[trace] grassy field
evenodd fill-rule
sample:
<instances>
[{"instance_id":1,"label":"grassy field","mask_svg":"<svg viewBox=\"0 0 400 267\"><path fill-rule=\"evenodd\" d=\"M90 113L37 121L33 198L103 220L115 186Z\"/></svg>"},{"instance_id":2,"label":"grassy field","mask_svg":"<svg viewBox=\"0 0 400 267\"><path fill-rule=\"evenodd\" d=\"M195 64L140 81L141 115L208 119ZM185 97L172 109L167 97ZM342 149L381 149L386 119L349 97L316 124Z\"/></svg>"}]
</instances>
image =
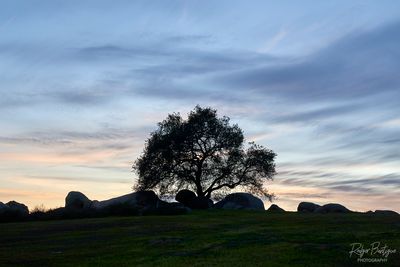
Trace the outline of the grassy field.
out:
<instances>
[{"instance_id":1,"label":"grassy field","mask_svg":"<svg viewBox=\"0 0 400 267\"><path fill-rule=\"evenodd\" d=\"M349 257L350 244L357 242L363 243L366 249L373 242L378 241L392 249L397 249L396 253L389 255L386 263L373 263L372 266L400 266L400 217L362 214L318 214L275 213L243 211L213 211L195 211L188 215L167 216L113 217L97 219L83 219L59 221L12 223L0 224L0 266L178 266L362 266L366 264L357 262L357 256Z\"/></svg>"}]
</instances>

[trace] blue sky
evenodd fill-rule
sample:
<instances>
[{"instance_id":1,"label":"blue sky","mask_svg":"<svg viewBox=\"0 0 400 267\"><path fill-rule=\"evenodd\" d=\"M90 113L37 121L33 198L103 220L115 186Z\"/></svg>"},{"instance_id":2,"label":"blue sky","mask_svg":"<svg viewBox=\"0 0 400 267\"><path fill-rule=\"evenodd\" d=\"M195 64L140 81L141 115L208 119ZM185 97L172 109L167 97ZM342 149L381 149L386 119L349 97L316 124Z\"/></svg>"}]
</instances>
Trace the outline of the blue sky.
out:
<instances>
[{"instance_id":1,"label":"blue sky","mask_svg":"<svg viewBox=\"0 0 400 267\"><path fill-rule=\"evenodd\" d=\"M278 196L276 203L287 209L295 209L298 202L307 200L319 203L340 202L355 210L391 208L400 211L396 198L400 191L400 75L400 3L395 1L262 1L117 1L1 1L0 6L0 146L0 201L19 200L33 207L42 203L48 207L61 206L68 191L79 189L93 199L104 199L129 192L135 180L130 166L143 149L144 141L159 121L172 111L185 114L197 104L217 108L220 115L227 115L244 130L247 138L274 150L277 154L278 177L267 186Z\"/></svg>"}]
</instances>

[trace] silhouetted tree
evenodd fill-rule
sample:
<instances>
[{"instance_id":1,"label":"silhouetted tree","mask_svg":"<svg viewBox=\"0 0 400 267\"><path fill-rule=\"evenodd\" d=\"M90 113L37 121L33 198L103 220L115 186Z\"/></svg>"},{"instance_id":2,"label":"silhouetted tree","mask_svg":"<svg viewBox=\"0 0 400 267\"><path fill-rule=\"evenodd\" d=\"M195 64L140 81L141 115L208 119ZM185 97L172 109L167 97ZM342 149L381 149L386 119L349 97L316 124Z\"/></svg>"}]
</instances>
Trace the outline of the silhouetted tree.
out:
<instances>
[{"instance_id":1,"label":"silhouetted tree","mask_svg":"<svg viewBox=\"0 0 400 267\"><path fill-rule=\"evenodd\" d=\"M139 190L157 189L161 195L177 193L180 189L187 188L194 190L198 196L210 198L212 193L223 194L236 187L240 186L245 190L255 194L271 197L263 186L264 180L271 180L275 174L275 167L274 160L276 153L252 142L244 149L244 139L242 131L236 124L230 126L228 117L217 118L217 110L210 108L203 108L196 106L194 110L189 113L187 120L183 120L179 113L169 114L167 118L158 124L158 129L151 133L150 137L146 142L144 152L136 161L133 167L139 176L138 182L134 189Z\"/></svg>"}]
</instances>

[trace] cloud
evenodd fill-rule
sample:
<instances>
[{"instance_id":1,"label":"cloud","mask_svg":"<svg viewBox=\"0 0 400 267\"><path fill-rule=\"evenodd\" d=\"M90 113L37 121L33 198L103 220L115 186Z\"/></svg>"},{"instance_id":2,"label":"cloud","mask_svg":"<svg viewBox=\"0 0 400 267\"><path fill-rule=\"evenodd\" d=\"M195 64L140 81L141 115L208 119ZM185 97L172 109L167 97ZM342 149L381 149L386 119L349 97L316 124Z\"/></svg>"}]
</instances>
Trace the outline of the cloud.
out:
<instances>
[{"instance_id":1,"label":"cloud","mask_svg":"<svg viewBox=\"0 0 400 267\"><path fill-rule=\"evenodd\" d=\"M345 36L326 48L287 64L273 66L249 68L243 71L237 71L217 79L225 87L243 90L244 88L253 90L261 94L283 97L293 100L310 102L318 100L330 101L335 100L345 100L388 93L399 96L400 76L396 74L400 66L400 21L392 24L379 27L372 30L355 32Z\"/></svg>"},{"instance_id":2,"label":"cloud","mask_svg":"<svg viewBox=\"0 0 400 267\"><path fill-rule=\"evenodd\" d=\"M367 178L361 179L342 180L340 181L328 183L329 186L345 185L364 186L374 186L379 185L386 186L396 186L396 187L400 186L400 174L396 173L391 173L393 174L389 174L381 176L375 176Z\"/></svg>"},{"instance_id":3,"label":"cloud","mask_svg":"<svg viewBox=\"0 0 400 267\"><path fill-rule=\"evenodd\" d=\"M282 198L301 199L308 199L312 198L323 199L330 197L330 194L324 193L325 194L317 193L311 193L293 192L287 192L283 191L279 196L278 198Z\"/></svg>"},{"instance_id":4,"label":"cloud","mask_svg":"<svg viewBox=\"0 0 400 267\"><path fill-rule=\"evenodd\" d=\"M274 121L278 123L288 123L299 122L304 123L317 120L326 119L339 116L341 115L350 114L364 108L362 105L348 104L343 105L343 104L336 105L317 109L310 111L302 112L298 112L292 113L288 115L278 115L274 117Z\"/></svg>"},{"instance_id":5,"label":"cloud","mask_svg":"<svg viewBox=\"0 0 400 267\"><path fill-rule=\"evenodd\" d=\"M44 47L36 44L22 43L11 43L0 47L0 53L5 55L18 67L9 69L3 74L13 82L8 87L4 86L0 90L4 91L3 96L0 101L2 109L30 106L37 104L41 106L56 103L81 106L100 107L106 104L119 99L134 99L137 95L169 100L171 96L176 100L186 101L190 97L200 98L206 100L210 100L208 89L222 101L230 102L234 93L228 94L223 90L209 83L210 78L220 73L243 69L250 65L266 65L283 60L266 54L243 50L238 50L200 46L198 42L210 41L211 37L200 35L172 35L148 40L139 38L134 44L120 43L101 44L72 48L65 46L56 46ZM30 72L20 73L21 65L25 66ZM10 79L14 77L19 79Z\"/></svg>"},{"instance_id":6,"label":"cloud","mask_svg":"<svg viewBox=\"0 0 400 267\"><path fill-rule=\"evenodd\" d=\"M174 36L169 36L164 39L163 42L171 43L173 45L177 45L182 44L186 45L202 43L212 43L214 42L214 38L210 35L172 35Z\"/></svg>"},{"instance_id":7,"label":"cloud","mask_svg":"<svg viewBox=\"0 0 400 267\"><path fill-rule=\"evenodd\" d=\"M373 119L368 121L354 121L356 117L354 119L350 118L346 120L340 119L335 121L319 123L315 128L315 136L323 140L330 140L331 149L338 151L349 151L358 152L358 156L354 155L352 159L342 159L348 162L354 161L365 162L381 162L398 161L400 157L398 150L394 145L400 133L400 128L381 127L376 124L377 119ZM362 116L362 114L357 114L357 116Z\"/></svg>"},{"instance_id":8,"label":"cloud","mask_svg":"<svg viewBox=\"0 0 400 267\"><path fill-rule=\"evenodd\" d=\"M7 188L1 188L0 191L0 198L5 202L9 201L11 199L21 198L25 198L28 199L33 197L37 199L41 199L42 201L48 198L53 198L60 197L60 195L56 193L52 192L38 192L34 190L13 189Z\"/></svg>"},{"instance_id":9,"label":"cloud","mask_svg":"<svg viewBox=\"0 0 400 267\"><path fill-rule=\"evenodd\" d=\"M0 136L0 143L29 144L41 144L45 145L64 144L70 144L75 142L86 141L102 141L134 139L138 138L139 140L144 135L150 131L150 127L141 127L132 129L126 128L107 128L109 127L94 131L70 131L66 130L47 132L30 132L22 134L18 136L10 137L4 136Z\"/></svg>"},{"instance_id":10,"label":"cloud","mask_svg":"<svg viewBox=\"0 0 400 267\"><path fill-rule=\"evenodd\" d=\"M387 190L392 191L400 187L400 173L392 173L384 175L371 175L365 178L360 175L349 174L344 171L340 172L316 171L285 171L279 173L276 181L280 184L290 186L296 186L320 188L341 191L362 193L364 192L379 193L384 192Z\"/></svg>"},{"instance_id":11,"label":"cloud","mask_svg":"<svg viewBox=\"0 0 400 267\"><path fill-rule=\"evenodd\" d=\"M168 51L162 50L152 46L137 46L125 47L114 45L101 45L99 46L94 46L79 48L76 55L79 59L94 60L105 60L132 59L132 57L164 57L172 55Z\"/></svg>"},{"instance_id":12,"label":"cloud","mask_svg":"<svg viewBox=\"0 0 400 267\"><path fill-rule=\"evenodd\" d=\"M284 39L287 34L287 32L285 29L281 29L280 31L276 33L273 37L266 41L266 42L261 49L258 50L263 53L268 53L275 47Z\"/></svg>"},{"instance_id":13,"label":"cloud","mask_svg":"<svg viewBox=\"0 0 400 267\"><path fill-rule=\"evenodd\" d=\"M119 168L119 164L127 165L129 169L128 159L134 160L134 155L140 152L145 138L151 130L147 127L139 128L135 129L121 129L107 128L92 132L74 131L34 132L25 133L12 137L4 136L0 137L0 146L3 150L0 154L0 159L10 164L24 162L39 165L78 166L84 166L92 168L98 168L113 164ZM25 149L21 150L22 146Z\"/></svg>"},{"instance_id":14,"label":"cloud","mask_svg":"<svg viewBox=\"0 0 400 267\"><path fill-rule=\"evenodd\" d=\"M114 178L106 177L108 178L90 177L79 177L59 176L41 176L29 175L25 177L27 178L31 178L35 179L48 180L67 181L78 182L86 182L107 183L117 183L128 184L132 184L133 179L126 179Z\"/></svg>"},{"instance_id":15,"label":"cloud","mask_svg":"<svg viewBox=\"0 0 400 267\"><path fill-rule=\"evenodd\" d=\"M179 57L181 51L185 56L194 52L183 47L195 45L205 42L212 43L212 37L208 35L171 35L157 38L153 40L139 37L135 44L128 45L104 44L93 46L89 46L77 49L77 57L89 59L130 59L133 57L144 57L157 58L159 59L163 57ZM194 48L195 52L196 48Z\"/></svg>"},{"instance_id":16,"label":"cloud","mask_svg":"<svg viewBox=\"0 0 400 267\"><path fill-rule=\"evenodd\" d=\"M112 99L115 98L115 94L110 90L103 90L99 88L89 90L81 90L63 91L57 92L50 94L53 98L48 101L52 101L56 100L65 104L80 105L100 105L104 103L108 102Z\"/></svg>"}]
</instances>

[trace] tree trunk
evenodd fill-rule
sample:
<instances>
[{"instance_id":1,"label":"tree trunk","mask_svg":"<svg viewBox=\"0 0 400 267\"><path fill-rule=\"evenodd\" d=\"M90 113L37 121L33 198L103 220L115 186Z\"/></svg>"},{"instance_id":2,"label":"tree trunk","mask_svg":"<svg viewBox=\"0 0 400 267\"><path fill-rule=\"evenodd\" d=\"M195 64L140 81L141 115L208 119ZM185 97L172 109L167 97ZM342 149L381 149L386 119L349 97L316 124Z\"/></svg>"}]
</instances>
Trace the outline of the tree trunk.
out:
<instances>
[{"instance_id":1,"label":"tree trunk","mask_svg":"<svg viewBox=\"0 0 400 267\"><path fill-rule=\"evenodd\" d=\"M196 193L198 197L204 197L205 195L202 189L201 185L196 185L197 188Z\"/></svg>"},{"instance_id":2,"label":"tree trunk","mask_svg":"<svg viewBox=\"0 0 400 267\"><path fill-rule=\"evenodd\" d=\"M196 182L195 181L196 188L196 192L198 197L204 197L205 193L204 191L203 193L203 189L201 185L202 167L203 161L204 163L204 158L198 162L197 165L197 169L195 174L195 178Z\"/></svg>"}]
</instances>

